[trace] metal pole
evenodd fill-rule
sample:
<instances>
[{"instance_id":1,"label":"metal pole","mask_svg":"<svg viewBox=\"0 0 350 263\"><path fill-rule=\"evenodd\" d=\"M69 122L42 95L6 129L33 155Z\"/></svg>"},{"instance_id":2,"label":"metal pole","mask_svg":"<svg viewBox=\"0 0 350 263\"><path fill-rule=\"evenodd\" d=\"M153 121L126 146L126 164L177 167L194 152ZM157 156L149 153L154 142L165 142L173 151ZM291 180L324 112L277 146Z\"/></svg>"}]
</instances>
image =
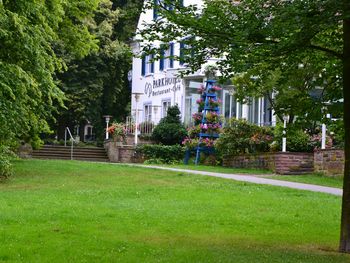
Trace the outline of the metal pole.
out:
<instances>
[{"instance_id":1,"label":"metal pole","mask_svg":"<svg viewBox=\"0 0 350 263\"><path fill-rule=\"evenodd\" d=\"M67 127L65 128L64 141L64 146L66 147L67 133Z\"/></svg>"},{"instance_id":2,"label":"metal pole","mask_svg":"<svg viewBox=\"0 0 350 263\"><path fill-rule=\"evenodd\" d=\"M73 139L71 139L71 160L73 160L73 147L74 143Z\"/></svg>"}]
</instances>

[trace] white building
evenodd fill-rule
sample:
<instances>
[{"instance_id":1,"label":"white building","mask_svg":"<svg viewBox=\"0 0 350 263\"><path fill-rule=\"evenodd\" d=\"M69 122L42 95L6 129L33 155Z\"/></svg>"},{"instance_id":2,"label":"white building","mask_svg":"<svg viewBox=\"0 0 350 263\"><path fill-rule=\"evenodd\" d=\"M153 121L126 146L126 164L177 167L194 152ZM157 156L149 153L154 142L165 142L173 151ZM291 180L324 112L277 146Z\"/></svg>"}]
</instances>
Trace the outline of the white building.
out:
<instances>
[{"instance_id":1,"label":"white building","mask_svg":"<svg viewBox=\"0 0 350 263\"><path fill-rule=\"evenodd\" d=\"M198 107L196 101L200 96L197 91L201 84L205 84L206 77L204 73L206 66L215 64L215 60L208 61L197 73L182 78L178 77L178 73L186 67L180 62L168 58L150 62L151 56L141 59L135 56L132 65L132 101L132 113L134 117L137 108L139 123L147 121L158 123L161 118L165 116L168 107L177 104L182 114L182 119L185 125L191 125L192 121L192 114L196 112ZM226 118L234 117L247 119L249 121L261 125L273 125L276 120L267 98L252 98L250 104L244 104L237 102L234 96L234 86L222 86L223 90L217 95L222 101L220 113ZM157 17L153 10L147 10L139 17L138 30L142 29L144 25L150 22ZM177 42L167 43L167 49L164 56L171 55L179 56L183 45ZM141 47L136 37L132 47L134 54L139 55L141 51ZM202 0L184 0L184 5L193 4L201 4ZM139 98L137 103L135 98L135 94L139 94ZM163 43L153 43L159 45Z\"/></svg>"}]
</instances>

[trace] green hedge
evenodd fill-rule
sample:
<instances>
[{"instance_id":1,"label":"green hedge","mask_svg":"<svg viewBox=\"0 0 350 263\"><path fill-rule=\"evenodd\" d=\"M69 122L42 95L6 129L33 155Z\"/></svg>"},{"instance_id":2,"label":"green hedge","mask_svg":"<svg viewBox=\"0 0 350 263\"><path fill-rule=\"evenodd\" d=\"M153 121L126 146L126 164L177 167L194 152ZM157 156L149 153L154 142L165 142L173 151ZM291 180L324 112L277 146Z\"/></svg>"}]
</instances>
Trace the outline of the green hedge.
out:
<instances>
[{"instance_id":1,"label":"green hedge","mask_svg":"<svg viewBox=\"0 0 350 263\"><path fill-rule=\"evenodd\" d=\"M157 163L177 163L183 160L185 152L185 148L179 145L158 145L160 144L154 145L150 145L146 144L148 145L141 145L137 147L136 152L142 155L148 162Z\"/></svg>"}]
</instances>

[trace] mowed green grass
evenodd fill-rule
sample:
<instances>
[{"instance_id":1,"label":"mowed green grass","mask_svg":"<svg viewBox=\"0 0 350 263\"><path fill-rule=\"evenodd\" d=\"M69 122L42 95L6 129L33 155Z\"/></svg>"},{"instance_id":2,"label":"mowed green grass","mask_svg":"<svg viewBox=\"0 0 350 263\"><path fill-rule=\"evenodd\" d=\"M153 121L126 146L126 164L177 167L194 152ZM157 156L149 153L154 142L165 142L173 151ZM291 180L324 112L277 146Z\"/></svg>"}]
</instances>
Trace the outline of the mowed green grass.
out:
<instances>
[{"instance_id":1,"label":"mowed green grass","mask_svg":"<svg viewBox=\"0 0 350 263\"><path fill-rule=\"evenodd\" d=\"M317 185L333 187L338 188L342 188L343 186L343 176L339 175L340 176L328 176L320 174L314 173L316 174L296 175L284 175L278 176L280 175L269 176L268 178L280 180L297 182L309 184L313 184Z\"/></svg>"},{"instance_id":2,"label":"mowed green grass","mask_svg":"<svg viewBox=\"0 0 350 263\"><path fill-rule=\"evenodd\" d=\"M266 175L273 174L273 172L269 170L265 169L244 168L234 168L218 166L202 165L201 165L187 164L189 165L181 164L170 165L166 164L159 164L161 165L156 164L154 165L150 164L150 166L159 166L173 168L184 169L202 171L221 173L230 174L245 174Z\"/></svg>"},{"instance_id":3,"label":"mowed green grass","mask_svg":"<svg viewBox=\"0 0 350 263\"><path fill-rule=\"evenodd\" d=\"M312 174L300 175L272 175L273 173L271 171L263 169L241 168L233 168L217 166L201 165L192 165L194 164L187 165L179 164L177 165L155 165L164 167L184 169L202 171L213 172L229 174L242 174L262 176L272 179L288 181L325 186L340 188L342 188L343 184L343 176L340 175L336 176L328 176L316 173Z\"/></svg>"},{"instance_id":4,"label":"mowed green grass","mask_svg":"<svg viewBox=\"0 0 350 263\"><path fill-rule=\"evenodd\" d=\"M350 255L336 253L339 237L340 197L330 195L270 186L257 185L211 177L109 164L101 164L70 161L47 161L31 160L15 162L15 175L8 181L0 185L0 262L292 262L350 262Z\"/></svg>"}]
</instances>

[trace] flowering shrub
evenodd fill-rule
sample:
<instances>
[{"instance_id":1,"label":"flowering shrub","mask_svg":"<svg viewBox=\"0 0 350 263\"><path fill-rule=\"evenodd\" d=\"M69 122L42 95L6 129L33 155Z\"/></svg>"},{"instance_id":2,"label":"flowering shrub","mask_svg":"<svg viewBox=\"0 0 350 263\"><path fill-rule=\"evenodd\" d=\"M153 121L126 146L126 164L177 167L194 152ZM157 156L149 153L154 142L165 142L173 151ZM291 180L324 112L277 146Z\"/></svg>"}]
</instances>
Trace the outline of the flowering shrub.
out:
<instances>
[{"instance_id":1,"label":"flowering shrub","mask_svg":"<svg viewBox=\"0 0 350 263\"><path fill-rule=\"evenodd\" d=\"M201 107L203 107L205 102L203 99L204 98L200 98L196 100L196 103Z\"/></svg>"},{"instance_id":2,"label":"flowering shrub","mask_svg":"<svg viewBox=\"0 0 350 263\"><path fill-rule=\"evenodd\" d=\"M222 90L222 88L218 86L213 86L208 90L211 94L212 93Z\"/></svg>"},{"instance_id":3,"label":"flowering shrub","mask_svg":"<svg viewBox=\"0 0 350 263\"><path fill-rule=\"evenodd\" d=\"M273 141L273 135L271 129L267 127L256 127L256 129L255 133L251 136L250 141L250 145L251 151L256 152L266 152L270 150L270 145Z\"/></svg>"},{"instance_id":4,"label":"flowering shrub","mask_svg":"<svg viewBox=\"0 0 350 263\"><path fill-rule=\"evenodd\" d=\"M205 90L205 89L204 85L201 85L197 90L198 93L201 94L206 91Z\"/></svg>"},{"instance_id":5,"label":"flowering shrub","mask_svg":"<svg viewBox=\"0 0 350 263\"><path fill-rule=\"evenodd\" d=\"M202 138L200 141L200 146L210 147L214 147L214 140L209 138Z\"/></svg>"},{"instance_id":6,"label":"flowering shrub","mask_svg":"<svg viewBox=\"0 0 350 263\"><path fill-rule=\"evenodd\" d=\"M194 113L192 116L193 120L194 120L195 124L199 124L202 120L203 116L203 113L201 112L196 112L198 113Z\"/></svg>"},{"instance_id":7,"label":"flowering shrub","mask_svg":"<svg viewBox=\"0 0 350 263\"><path fill-rule=\"evenodd\" d=\"M188 138L188 137L183 140L182 145L183 145L188 149L192 149L198 146L203 147L214 147L214 140L209 138L200 138L202 139L196 138Z\"/></svg>"},{"instance_id":8,"label":"flowering shrub","mask_svg":"<svg viewBox=\"0 0 350 263\"><path fill-rule=\"evenodd\" d=\"M221 124L219 123L208 123L206 124L200 124L200 129L203 130L204 133L214 134L215 133L219 133L221 130Z\"/></svg>"},{"instance_id":9,"label":"flowering shrub","mask_svg":"<svg viewBox=\"0 0 350 263\"><path fill-rule=\"evenodd\" d=\"M127 130L124 124L122 123L113 122L111 126L108 127L107 132L112 135L112 137L116 140L120 138L123 138L121 139L125 140L127 132Z\"/></svg>"},{"instance_id":10,"label":"flowering shrub","mask_svg":"<svg viewBox=\"0 0 350 263\"><path fill-rule=\"evenodd\" d=\"M198 125L194 126L193 126L187 129L188 133L188 135L190 138L194 138L199 136L199 134L201 131L200 126Z\"/></svg>"},{"instance_id":11,"label":"flowering shrub","mask_svg":"<svg viewBox=\"0 0 350 263\"><path fill-rule=\"evenodd\" d=\"M208 112L205 117L208 124L209 123L218 123L220 120L219 116L217 112Z\"/></svg>"},{"instance_id":12,"label":"flowering shrub","mask_svg":"<svg viewBox=\"0 0 350 263\"><path fill-rule=\"evenodd\" d=\"M224 130L220 137L216 142L215 146L218 151L222 157L227 156L232 156L243 153L265 152L270 150L270 144L273 140L273 135L272 130L268 127L261 127L250 123L245 120L238 120L233 118L229 122L228 126L224 128Z\"/></svg>"},{"instance_id":13,"label":"flowering shrub","mask_svg":"<svg viewBox=\"0 0 350 263\"><path fill-rule=\"evenodd\" d=\"M220 99L214 100L213 98L209 98L208 101L209 106L213 108L214 108L218 107L221 103L221 100Z\"/></svg>"}]
</instances>

